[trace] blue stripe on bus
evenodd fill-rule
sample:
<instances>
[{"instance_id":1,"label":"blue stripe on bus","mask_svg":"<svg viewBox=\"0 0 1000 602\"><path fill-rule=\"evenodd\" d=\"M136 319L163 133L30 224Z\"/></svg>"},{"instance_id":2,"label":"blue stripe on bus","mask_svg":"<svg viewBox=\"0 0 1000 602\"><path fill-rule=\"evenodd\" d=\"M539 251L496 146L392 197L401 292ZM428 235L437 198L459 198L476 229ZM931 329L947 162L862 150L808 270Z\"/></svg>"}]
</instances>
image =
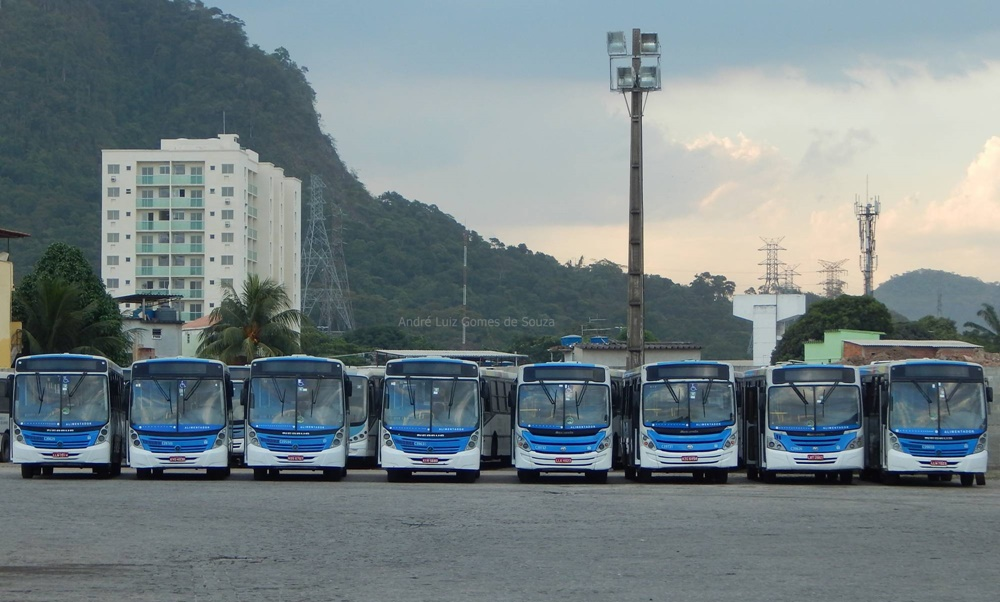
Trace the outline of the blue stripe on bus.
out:
<instances>
[{"instance_id":1,"label":"blue stripe on bus","mask_svg":"<svg viewBox=\"0 0 1000 602\"><path fill-rule=\"evenodd\" d=\"M521 433L533 451L544 453L585 453L595 451L607 435L604 431L588 436L548 436L525 430Z\"/></svg>"},{"instance_id":2,"label":"blue stripe on bus","mask_svg":"<svg viewBox=\"0 0 1000 602\"><path fill-rule=\"evenodd\" d=\"M978 437L970 439L961 439L944 441L909 438L902 435L897 435L902 451L912 456L919 457L963 457L972 454L978 442Z\"/></svg>"},{"instance_id":3,"label":"blue stripe on bus","mask_svg":"<svg viewBox=\"0 0 1000 602\"><path fill-rule=\"evenodd\" d=\"M392 438L394 446L401 451L406 453L423 454L427 453L440 454L451 454L466 450L471 436L467 435L456 437L412 437L393 433Z\"/></svg>"},{"instance_id":4,"label":"blue stripe on bus","mask_svg":"<svg viewBox=\"0 0 1000 602\"><path fill-rule=\"evenodd\" d=\"M97 439L99 435L99 430L87 432L55 433L35 432L21 429L25 440L25 443L33 447L43 449L81 449L96 445Z\"/></svg>"},{"instance_id":5,"label":"blue stripe on bus","mask_svg":"<svg viewBox=\"0 0 1000 602\"><path fill-rule=\"evenodd\" d=\"M302 435L275 435L265 434L258 432L257 436L261 446L265 449L272 451L283 452L317 452L328 449L335 435L318 436Z\"/></svg>"},{"instance_id":6,"label":"blue stripe on bus","mask_svg":"<svg viewBox=\"0 0 1000 602\"><path fill-rule=\"evenodd\" d=\"M846 449L847 445L857 437L857 432L852 431L838 435L801 436L793 434L775 432L774 436L784 447L787 452L811 452L826 453L842 451Z\"/></svg>"},{"instance_id":7,"label":"blue stripe on bus","mask_svg":"<svg viewBox=\"0 0 1000 602\"><path fill-rule=\"evenodd\" d=\"M672 452L696 452L711 451L721 449L734 430L731 427L717 433L672 435L659 433L653 430L646 431L654 442L658 450Z\"/></svg>"}]
</instances>

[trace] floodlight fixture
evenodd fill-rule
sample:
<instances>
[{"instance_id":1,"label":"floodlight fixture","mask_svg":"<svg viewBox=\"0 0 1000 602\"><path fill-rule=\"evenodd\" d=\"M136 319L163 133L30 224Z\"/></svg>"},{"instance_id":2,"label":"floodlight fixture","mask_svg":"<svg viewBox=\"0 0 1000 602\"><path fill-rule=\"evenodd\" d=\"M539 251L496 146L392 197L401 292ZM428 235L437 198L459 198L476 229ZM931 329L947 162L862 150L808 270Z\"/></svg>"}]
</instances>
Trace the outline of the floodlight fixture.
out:
<instances>
[{"instance_id":1,"label":"floodlight fixture","mask_svg":"<svg viewBox=\"0 0 1000 602\"><path fill-rule=\"evenodd\" d=\"M644 91L661 90L660 73L659 66L643 66L639 68L638 77L638 88Z\"/></svg>"},{"instance_id":2,"label":"floodlight fixture","mask_svg":"<svg viewBox=\"0 0 1000 602\"><path fill-rule=\"evenodd\" d=\"M617 85L616 89L624 91L627 90L631 90L635 85L635 71L630 67L617 67L617 77L616 81Z\"/></svg>"},{"instance_id":3,"label":"floodlight fixture","mask_svg":"<svg viewBox=\"0 0 1000 602\"><path fill-rule=\"evenodd\" d=\"M628 56L628 50L624 32L622 31L607 32L607 50L610 57L621 57Z\"/></svg>"},{"instance_id":4,"label":"floodlight fixture","mask_svg":"<svg viewBox=\"0 0 1000 602\"><path fill-rule=\"evenodd\" d=\"M657 33L640 33L640 54L645 55L656 56L660 56L660 46Z\"/></svg>"}]
</instances>

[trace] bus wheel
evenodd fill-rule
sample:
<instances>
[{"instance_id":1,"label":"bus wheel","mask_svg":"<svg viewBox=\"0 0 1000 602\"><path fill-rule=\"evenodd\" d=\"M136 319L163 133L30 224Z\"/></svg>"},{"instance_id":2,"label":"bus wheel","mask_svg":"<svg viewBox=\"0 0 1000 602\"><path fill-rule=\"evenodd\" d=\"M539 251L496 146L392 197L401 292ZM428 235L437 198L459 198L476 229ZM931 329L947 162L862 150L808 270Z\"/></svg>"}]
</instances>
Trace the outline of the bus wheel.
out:
<instances>
[{"instance_id":1,"label":"bus wheel","mask_svg":"<svg viewBox=\"0 0 1000 602\"><path fill-rule=\"evenodd\" d=\"M45 467L42 467L41 472L42 476L52 476L52 475L54 471L53 467L49 466Z\"/></svg>"},{"instance_id":2,"label":"bus wheel","mask_svg":"<svg viewBox=\"0 0 1000 602\"><path fill-rule=\"evenodd\" d=\"M726 484L728 481L729 472L722 470L712 473L712 481L717 484Z\"/></svg>"},{"instance_id":3,"label":"bus wheel","mask_svg":"<svg viewBox=\"0 0 1000 602\"><path fill-rule=\"evenodd\" d=\"M474 483L480 476L480 470L464 470L462 471L458 471L457 475L458 479L462 482L469 483Z\"/></svg>"},{"instance_id":4,"label":"bus wheel","mask_svg":"<svg viewBox=\"0 0 1000 602\"><path fill-rule=\"evenodd\" d=\"M152 478L152 469L148 468L136 468L136 478L139 480L148 480Z\"/></svg>"},{"instance_id":5,"label":"bus wheel","mask_svg":"<svg viewBox=\"0 0 1000 602\"><path fill-rule=\"evenodd\" d=\"M342 470L338 468L332 469L323 469L323 475L324 479L328 481L337 481L341 480L342 476Z\"/></svg>"},{"instance_id":6,"label":"bus wheel","mask_svg":"<svg viewBox=\"0 0 1000 602\"><path fill-rule=\"evenodd\" d=\"M628 465L627 462L624 468L624 475L627 480L636 480L636 470L634 466Z\"/></svg>"},{"instance_id":7,"label":"bus wheel","mask_svg":"<svg viewBox=\"0 0 1000 602\"><path fill-rule=\"evenodd\" d=\"M498 448L499 446L497 433L495 431L491 438L490 459L498 459Z\"/></svg>"},{"instance_id":8,"label":"bus wheel","mask_svg":"<svg viewBox=\"0 0 1000 602\"><path fill-rule=\"evenodd\" d=\"M759 480L759 473L758 469L754 466L747 466L747 476L748 480L755 480L753 481Z\"/></svg>"},{"instance_id":9,"label":"bus wheel","mask_svg":"<svg viewBox=\"0 0 1000 602\"><path fill-rule=\"evenodd\" d=\"M759 469L760 480L764 483L772 484L776 482L776 475L771 471L764 469Z\"/></svg>"},{"instance_id":10,"label":"bus wheel","mask_svg":"<svg viewBox=\"0 0 1000 602\"><path fill-rule=\"evenodd\" d=\"M883 470L880 475L883 484L891 485L895 485L899 483L899 476L898 474L886 471Z\"/></svg>"},{"instance_id":11,"label":"bus wheel","mask_svg":"<svg viewBox=\"0 0 1000 602\"><path fill-rule=\"evenodd\" d=\"M603 484L607 483L608 475L608 471L589 471L585 473L585 477L588 482L598 484Z\"/></svg>"},{"instance_id":12,"label":"bus wheel","mask_svg":"<svg viewBox=\"0 0 1000 602\"><path fill-rule=\"evenodd\" d=\"M537 481L540 477L540 473L536 471L529 470L523 469L517 469L517 475L519 482L524 483L529 483Z\"/></svg>"},{"instance_id":13,"label":"bus wheel","mask_svg":"<svg viewBox=\"0 0 1000 602\"><path fill-rule=\"evenodd\" d=\"M402 482L411 476L411 471L406 470L402 469L387 469L387 482Z\"/></svg>"},{"instance_id":14,"label":"bus wheel","mask_svg":"<svg viewBox=\"0 0 1000 602\"><path fill-rule=\"evenodd\" d=\"M970 487L973 485L975 477L972 473L964 473L960 475L960 482L963 487Z\"/></svg>"},{"instance_id":15,"label":"bus wheel","mask_svg":"<svg viewBox=\"0 0 1000 602\"><path fill-rule=\"evenodd\" d=\"M22 478L27 479L32 479L35 475L35 467L29 464L21 464L21 474Z\"/></svg>"},{"instance_id":16,"label":"bus wheel","mask_svg":"<svg viewBox=\"0 0 1000 602\"><path fill-rule=\"evenodd\" d=\"M951 482L953 479L953 475L949 473L950 474L941 474L940 476L940 480L944 482Z\"/></svg>"},{"instance_id":17,"label":"bus wheel","mask_svg":"<svg viewBox=\"0 0 1000 602\"><path fill-rule=\"evenodd\" d=\"M207 474L208 478L214 480L221 480L227 477L229 469L227 468L207 468Z\"/></svg>"},{"instance_id":18,"label":"bus wheel","mask_svg":"<svg viewBox=\"0 0 1000 602\"><path fill-rule=\"evenodd\" d=\"M638 468L636 477L639 482L643 483L647 483L651 482L652 478L652 472L650 469Z\"/></svg>"},{"instance_id":19,"label":"bus wheel","mask_svg":"<svg viewBox=\"0 0 1000 602\"><path fill-rule=\"evenodd\" d=\"M839 474L840 483L843 484L848 485L852 484L853 480L853 471L844 471Z\"/></svg>"},{"instance_id":20,"label":"bus wheel","mask_svg":"<svg viewBox=\"0 0 1000 602\"><path fill-rule=\"evenodd\" d=\"M975 479L976 485L983 486L985 486L986 482L986 477L985 473L978 473L975 475Z\"/></svg>"},{"instance_id":21,"label":"bus wheel","mask_svg":"<svg viewBox=\"0 0 1000 602\"><path fill-rule=\"evenodd\" d=\"M3 433L0 437L0 462L10 462L10 442L8 433Z\"/></svg>"},{"instance_id":22,"label":"bus wheel","mask_svg":"<svg viewBox=\"0 0 1000 602\"><path fill-rule=\"evenodd\" d=\"M253 479L257 481L262 481L267 479L268 473L267 468L253 468Z\"/></svg>"}]
</instances>

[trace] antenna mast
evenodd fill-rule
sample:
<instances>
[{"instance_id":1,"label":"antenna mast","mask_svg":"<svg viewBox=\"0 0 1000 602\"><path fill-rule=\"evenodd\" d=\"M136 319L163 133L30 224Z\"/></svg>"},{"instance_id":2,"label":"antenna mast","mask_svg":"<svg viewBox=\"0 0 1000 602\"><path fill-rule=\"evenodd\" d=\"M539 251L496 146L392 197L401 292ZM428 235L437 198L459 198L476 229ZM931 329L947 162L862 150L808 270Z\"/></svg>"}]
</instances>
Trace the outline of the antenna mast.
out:
<instances>
[{"instance_id":1,"label":"antenna mast","mask_svg":"<svg viewBox=\"0 0 1000 602\"><path fill-rule=\"evenodd\" d=\"M777 256L778 251L785 250L780 244L784 237L775 239L767 239L761 238L765 245L757 250L767 252L766 260L757 265L765 265L765 276L759 279L764 280L764 284L759 287L758 292L762 294L776 294L780 292L780 267L785 264L779 260Z\"/></svg>"},{"instance_id":2,"label":"antenna mast","mask_svg":"<svg viewBox=\"0 0 1000 602\"><path fill-rule=\"evenodd\" d=\"M331 233L327 231L326 208L323 192L325 185L320 176L312 175L310 181L310 214L306 238L303 242L303 313L314 320L319 330L327 332L350 330L354 328L348 279L342 244L342 211L338 205L331 205Z\"/></svg>"},{"instance_id":3,"label":"antenna mast","mask_svg":"<svg viewBox=\"0 0 1000 602\"><path fill-rule=\"evenodd\" d=\"M861 251L860 265L864 281L864 296L873 296L873 275L877 265L877 255L875 255L875 225L880 212L880 202L877 196L873 197L868 197L864 205L856 194L854 210L859 223L859 232ZM866 197L867 195L867 183L866 185Z\"/></svg>"}]
</instances>

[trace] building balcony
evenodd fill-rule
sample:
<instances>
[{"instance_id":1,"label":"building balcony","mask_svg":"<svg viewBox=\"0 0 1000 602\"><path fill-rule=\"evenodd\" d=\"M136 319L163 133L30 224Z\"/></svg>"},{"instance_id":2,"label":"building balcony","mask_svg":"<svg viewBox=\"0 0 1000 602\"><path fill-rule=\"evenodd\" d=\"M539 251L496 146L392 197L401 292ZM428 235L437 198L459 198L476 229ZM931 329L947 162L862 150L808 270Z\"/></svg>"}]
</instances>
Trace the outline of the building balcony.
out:
<instances>
[{"instance_id":1,"label":"building balcony","mask_svg":"<svg viewBox=\"0 0 1000 602\"><path fill-rule=\"evenodd\" d=\"M137 178L137 185L144 186L168 185L171 183L171 179L170 175L139 175Z\"/></svg>"},{"instance_id":2,"label":"building balcony","mask_svg":"<svg viewBox=\"0 0 1000 602\"><path fill-rule=\"evenodd\" d=\"M201 312L180 312L180 319L185 322L189 322L203 317L205 315Z\"/></svg>"},{"instance_id":3,"label":"building balcony","mask_svg":"<svg viewBox=\"0 0 1000 602\"><path fill-rule=\"evenodd\" d=\"M256 251L248 251L247 254L247 259L254 262L257 262L257 257L258 255Z\"/></svg>"},{"instance_id":4,"label":"building balcony","mask_svg":"<svg viewBox=\"0 0 1000 602\"><path fill-rule=\"evenodd\" d=\"M257 240L257 231L256 229L248 228L247 231L247 237L253 240Z\"/></svg>"},{"instance_id":5,"label":"building balcony","mask_svg":"<svg viewBox=\"0 0 1000 602\"><path fill-rule=\"evenodd\" d=\"M136 273L137 277L146 276L159 276L166 277L171 275L171 270L170 266L138 266L136 269Z\"/></svg>"},{"instance_id":6,"label":"building balcony","mask_svg":"<svg viewBox=\"0 0 1000 602\"><path fill-rule=\"evenodd\" d=\"M258 214L258 212L256 208L251 206L248 206L246 210L247 211L247 215L248 217L257 218Z\"/></svg>"},{"instance_id":7,"label":"building balcony","mask_svg":"<svg viewBox=\"0 0 1000 602\"><path fill-rule=\"evenodd\" d=\"M204 276L204 266L172 266L170 273L171 275L176 277L185 276Z\"/></svg>"},{"instance_id":8,"label":"building balcony","mask_svg":"<svg viewBox=\"0 0 1000 602\"><path fill-rule=\"evenodd\" d=\"M258 196L258 189L256 185L252 184L248 184L247 189L249 194L254 196Z\"/></svg>"},{"instance_id":9,"label":"building balcony","mask_svg":"<svg viewBox=\"0 0 1000 602\"><path fill-rule=\"evenodd\" d=\"M142 231L169 231L171 228L169 220L156 220L154 221L139 221L137 224L137 230Z\"/></svg>"},{"instance_id":10,"label":"building balcony","mask_svg":"<svg viewBox=\"0 0 1000 602\"><path fill-rule=\"evenodd\" d=\"M138 243L136 246L136 254L165 254L170 253L171 245L163 243L156 244L148 243Z\"/></svg>"},{"instance_id":11,"label":"building balcony","mask_svg":"<svg viewBox=\"0 0 1000 602\"><path fill-rule=\"evenodd\" d=\"M183 295L186 299L199 300L204 299L204 293L203 289L182 289L178 290L173 290L170 294L177 295Z\"/></svg>"},{"instance_id":12,"label":"building balcony","mask_svg":"<svg viewBox=\"0 0 1000 602\"><path fill-rule=\"evenodd\" d=\"M170 231L204 231L204 221L170 220Z\"/></svg>"},{"instance_id":13,"label":"building balcony","mask_svg":"<svg viewBox=\"0 0 1000 602\"><path fill-rule=\"evenodd\" d=\"M139 208L169 208L171 205L169 198L138 198L135 205Z\"/></svg>"},{"instance_id":14,"label":"building balcony","mask_svg":"<svg viewBox=\"0 0 1000 602\"><path fill-rule=\"evenodd\" d=\"M204 175L172 175L170 182L173 185L204 185Z\"/></svg>"},{"instance_id":15,"label":"building balcony","mask_svg":"<svg viewBox=\"0 0 1000 602\"><path fill-rule=\"evenodd\" d=\"M167 175L159 174L157 175L141 175L137 176L137 185L142 186L190 185L204 185L204 175Z\"/></svg>"},{"instance_id":16,"label":"building balcony","mask_svg":"<svg viewBox=\"0 0 1000 602\"><path fill-rule=\"evenodd\" d=\"M170 245L170 252L174 254L199 254L204 253L204 244L198 243L177 243Z\"/></svg>"},{"instance_id":17,"label":"building balcony","mask_svg":"<svg viewBox=\"0 0 1000 602\"><path fill-rule=\"evenodd\" d=\"M200 208L204 207L204 199L197 197L175 197L171 199L171 207L176 208Z\"/></svg>"}]
</instances>

